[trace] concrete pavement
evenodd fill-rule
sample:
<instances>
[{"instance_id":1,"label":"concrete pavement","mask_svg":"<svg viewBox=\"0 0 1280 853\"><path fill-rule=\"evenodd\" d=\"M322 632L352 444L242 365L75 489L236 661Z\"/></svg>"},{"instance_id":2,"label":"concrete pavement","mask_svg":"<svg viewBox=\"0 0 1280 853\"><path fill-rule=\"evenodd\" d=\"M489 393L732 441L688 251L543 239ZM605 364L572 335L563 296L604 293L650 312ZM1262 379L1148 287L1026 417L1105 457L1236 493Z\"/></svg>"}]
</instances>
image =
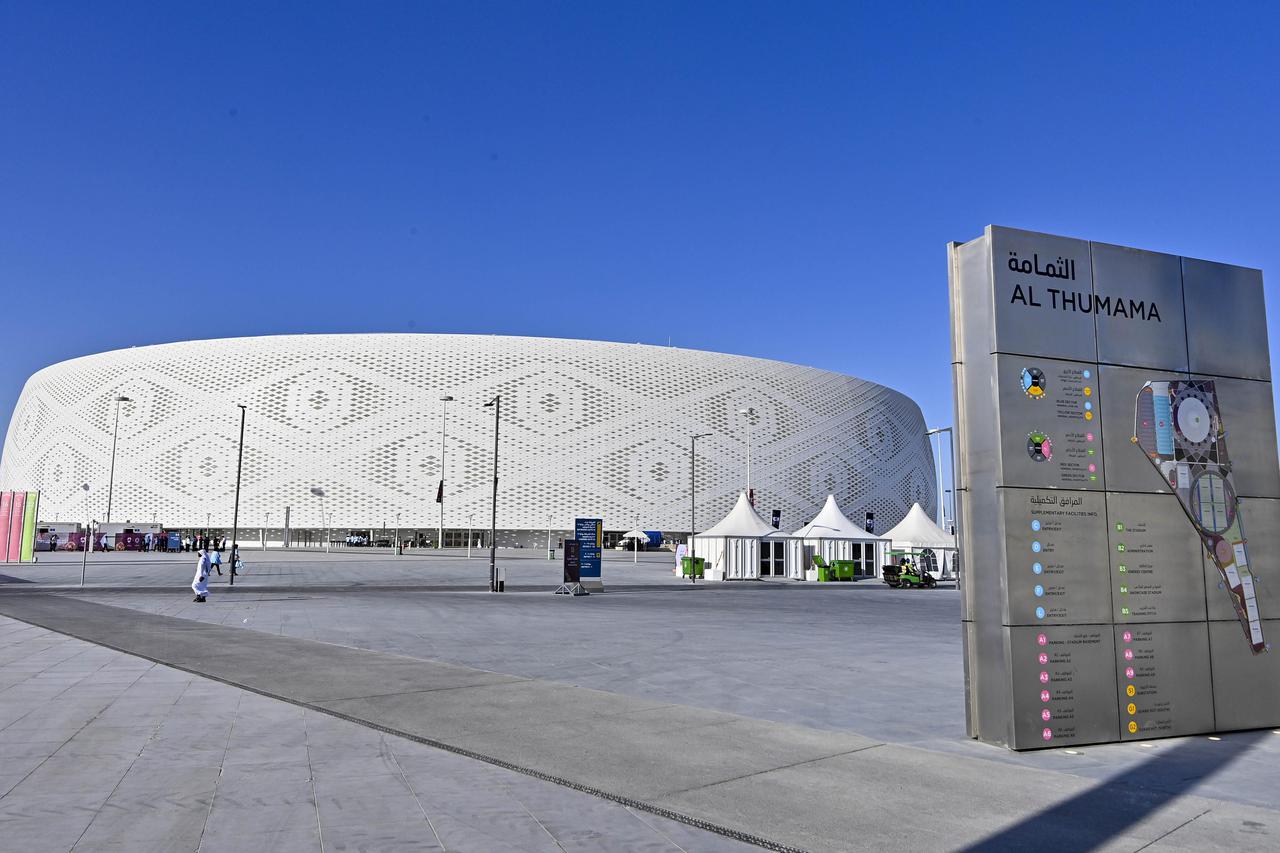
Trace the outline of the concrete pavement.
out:
<instances>
[{"instance_id":1,"label":"concrete pavement","mask_svg":"<svg viewBox=\"0 0 1280 853\"><path fill-rule=\"evenodd\" d=\"M1218 752L1205 756L1193 740L1177 741L1101 782L1076 775L924 749L867 737L733 715L542 680L111 607L53 596L21 595L0 598L0 612L351 720L598 793L604 797L728 833L743 833L767 845L815 850L895 849L1023 849L1031 845L1082 850L1268 849L1275 847L1275 809L1190 794L1171 772L1191 765L1207 778L1250 755L1269 734L1233 735Z\"/></svg>"}]
</instances>

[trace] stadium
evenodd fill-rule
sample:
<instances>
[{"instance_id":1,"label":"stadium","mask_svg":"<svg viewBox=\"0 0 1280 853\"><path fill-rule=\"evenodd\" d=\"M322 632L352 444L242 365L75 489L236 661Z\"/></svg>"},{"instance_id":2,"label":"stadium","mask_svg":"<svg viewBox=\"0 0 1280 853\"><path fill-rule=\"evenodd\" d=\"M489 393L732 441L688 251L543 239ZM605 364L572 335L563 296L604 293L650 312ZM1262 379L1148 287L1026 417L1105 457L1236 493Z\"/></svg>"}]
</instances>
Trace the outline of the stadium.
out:
<instances>
[{"instance_id":1,"label":"stadium","mask_svg":"<svg viewBox=\"0 0 1280 853\"><path fill-rule=\"evenodd\" d=\"M624 530L658 530L671 541L711 526L728 512L749 479L757 511L768 520L776 509L784 532L812 520L830 493L852 519L872 511L877 531L889 529L917 502L932 514L937 502L934 462L920 408L900 392L851 376L769 360L662 346L528 337L419 334L339 334L233 338L146 346L87 356L48 366L28 379L12 416L0 461L0 489L40 491L41 522L99 520L126 522L175 528L228 530L233 522L238 463L241 471L238 518L241 541L284 541L286 520L293 545L347 537L352 530L409 530L434 544L441 526L446 547L482 539L489 527L494 474L495 408L498 412L498 545L542 548L549 531L558 539L580 517L602 518L611 545ZM691 436L696 440L696 494L690 495ZM240 463L241 406L245 407L243 457Z\"/></svg>"}]
</instances>

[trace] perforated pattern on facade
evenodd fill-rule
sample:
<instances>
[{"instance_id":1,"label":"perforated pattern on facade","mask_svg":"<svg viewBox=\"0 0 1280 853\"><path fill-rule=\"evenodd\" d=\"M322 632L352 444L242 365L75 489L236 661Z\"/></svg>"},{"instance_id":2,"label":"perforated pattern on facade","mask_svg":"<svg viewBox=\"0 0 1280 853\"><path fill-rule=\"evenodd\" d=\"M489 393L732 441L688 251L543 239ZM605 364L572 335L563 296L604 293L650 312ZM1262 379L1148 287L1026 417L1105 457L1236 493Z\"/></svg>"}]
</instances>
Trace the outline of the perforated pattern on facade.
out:
<instances>
[{"instance_id":1,"label":"perforated pattern on facade","mask_svg":"<svg viewBox=\"0 0 1280 853\"><path fill-rule=\"evenodd\" d=\"M81 518L87 510L101 518L105 508L116 397L132 399L121 405L112 521L151 521L175 526L231 523L240 402L248 407L241 502L241 526L279 525L288 506L296 527L321 527L320 506L310 489L321 487L334 527L392 524L398 511L404 526L436 526L442 396L448 394L445 522L448 527L487 526L492 473L493 411L482 403L502 394L498 527L509 530L569 527L575 516L603 516L607 528L689 529L689 435L712 433L698 442L698 527L710 526L727 512L745 481L747 424L739 409L752 408L752 480L761 514L780 508L785 530L797 528L817 512L829 492L854 519L874 510L880 530L896 523L916 500L932 513L936 500L932 456L918 405L892 389L840 374L755 358L633 344L496 336L383 334L282 336L186 342L110 352L52 365L28 380L11 420L0 465L0 489L40 489L43 517Z\"/></svg>"}]
</instances>

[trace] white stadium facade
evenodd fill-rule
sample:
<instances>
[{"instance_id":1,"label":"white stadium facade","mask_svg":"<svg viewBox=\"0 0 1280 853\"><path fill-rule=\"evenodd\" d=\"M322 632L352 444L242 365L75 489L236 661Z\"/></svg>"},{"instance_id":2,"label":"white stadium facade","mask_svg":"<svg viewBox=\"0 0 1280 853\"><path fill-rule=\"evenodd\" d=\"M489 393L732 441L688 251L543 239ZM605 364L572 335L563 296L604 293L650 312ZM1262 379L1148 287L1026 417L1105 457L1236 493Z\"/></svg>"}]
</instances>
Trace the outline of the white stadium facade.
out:
<instances>
[{"instance_id":1,"label":"white stadium facade","mask_svg":"<svg viewBox=\"0 0 1280 853\"><path fill-rule=\"evenodd\" d=\"M239 521L242 541L281 540L287 509L295 544L353 530L401 526L435 541L441 505L436 502L444 426L444 544L464 545L469 527L479 539L490 525L495 410L483 404L500 394L497 544L542 547L549 526L558 540L578 517L602 518L611 536L638 527L682 539L691 528L690 437L697 433L696 526L701 531L724 517L746 485L748 451L757 511L766 519L779 509L782 531L794 530L814 517L830 493L857 522L873 511L877 531L891 528L917 502L933 514L937 499L933 456L919 406L898 391L847 375L774 361L671 347L528 337L416 334L338 334L219 339L140 347L88 356L48 366L28 379L12 416L0 461L0 489L40 491L40 521L104 520L111 485L111 521L190 529L231 528L242 403L246 411Z\"/></svg>"}]
</instances>

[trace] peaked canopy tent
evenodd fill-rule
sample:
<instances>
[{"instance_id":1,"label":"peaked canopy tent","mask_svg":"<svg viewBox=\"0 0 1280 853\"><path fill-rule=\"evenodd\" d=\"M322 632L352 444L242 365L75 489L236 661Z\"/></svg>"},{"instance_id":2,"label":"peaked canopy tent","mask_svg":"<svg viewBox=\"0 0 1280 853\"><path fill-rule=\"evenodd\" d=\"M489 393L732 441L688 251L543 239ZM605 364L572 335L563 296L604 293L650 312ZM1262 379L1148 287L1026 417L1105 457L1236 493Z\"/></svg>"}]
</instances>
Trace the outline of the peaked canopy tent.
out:
<instances>
[{"instance_id":1,"label":"peaked canopy tent","mask_svg":"<svg viewBox=\"0 0 1280 853\"><path fill-rule=\"evenodd\" d=\"M759 517L749 503L745 493L740 493L738 500L728 514L716 525L694 536L692 544L695 555L704 558L707 566L705 575L708 580L757 579L761 577L763 562L773 565L773 548L762 552L761 540L768 536L771 543L782 537L778 531ZM779 555L784 562L786 548ZM769 559L762 561L762 554Z\"/></svg>"},{"instance_id":2,"label":"peaked canopy tent","mask_svg":"<svg viewBox=\"0 0 1280 853\"><path fill-rule=\"evenodd\" d=\"M883 560L887 558L890 541L886 536L875 536L847 518L840 509L833 495L829 495L823 507L814 519L791 535L789 568L793 579L804 579L805 570L813 567L813 556L820 556L824 561L845 560L854 561L856 574L875 577Z\"/></svg>"},{"instance_id":3,"label":"peaked canopy tent","mask_svg":"<svg viewBox=\"0 0 1280 853\"><path fill-rule=\"evenodd\" d=\"M913 557L916 562L931 572L940 571L940 577L948 577L953 574L957 549L955 536L944 531L930 517L917 502L901 522L884 535L893 542L893 550Z\"/></svg>"}]
</instances>

